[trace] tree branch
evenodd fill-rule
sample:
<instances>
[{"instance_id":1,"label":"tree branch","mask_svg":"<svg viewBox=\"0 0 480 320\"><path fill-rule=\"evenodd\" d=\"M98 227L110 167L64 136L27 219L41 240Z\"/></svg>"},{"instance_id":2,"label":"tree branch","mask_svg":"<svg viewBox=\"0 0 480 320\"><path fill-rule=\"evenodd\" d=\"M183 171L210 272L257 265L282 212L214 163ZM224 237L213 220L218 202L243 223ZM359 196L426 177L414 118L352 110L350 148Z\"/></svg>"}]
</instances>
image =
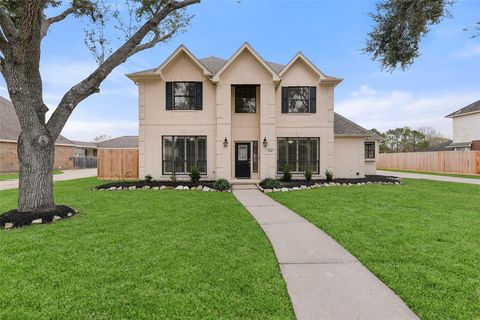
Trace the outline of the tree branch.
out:
<instances>
[{"instance_id":1,"label":"tree branch","mask_svg":"<svg viewBox=\"0 0 480 320\"><path fill-rule=\"evenodd\" d=\"M9 15L8 14L3 8L0 8L0 26L7 41L10 40L15 37L18 33L18 31Z\"/></svg>"},{"instance_id":2,"label":"tree branch","mask_svg":"<svg viewBox=\"0 0 480 320\"><path fill-rule=\"evenodd\" d=\"M172 31L162 36L161 37L160 33L158 29L154 29L153 31L154 33L154 37L149 41L143 44L140 44L135 47L132 51L130 55L130 56L135 54L139 52L153 47L157 44L166 40L172 37L176 32L176 30L172 30Z\"/></svg>"},{"instance_id":3,"label":"tree branch","mask_svg":"<svg viewBox=\"0 0 480 320\"><path fill-rule=\"evenodd\" d=\"M142 50L152 47L160 41L161 37L156 34L152 40L142 45L141 42L150 32L155 30L162 20L166 18L171 13L177 10L199 2L201 0L190 0L178 1L172 0L167 3L164 8L158 11L148 20L121 46L113 53L94 71L86 78L70 89L63 97L58 106L47 123L47 127L53 139L57 138L69 117L77 105L87 97L99 91L99 87L102 81L119 65L132 55Z\"/></svg>"},{"instance_id":4,"label":"tree branch","mask_svg":"<svg viewBox=\"0 0 480 320\"><path fill-rule=\"evenodd\" d=\"M55 16L53 16L44 20L42 26L42 37L44 37L47 33L50 26L55 23L62 21L68 17L69 16L75 13L81 8L77 1L76 0L72 1L72 2L71 6L66 9L61 13Z\"/></svg>"}]
</instances>

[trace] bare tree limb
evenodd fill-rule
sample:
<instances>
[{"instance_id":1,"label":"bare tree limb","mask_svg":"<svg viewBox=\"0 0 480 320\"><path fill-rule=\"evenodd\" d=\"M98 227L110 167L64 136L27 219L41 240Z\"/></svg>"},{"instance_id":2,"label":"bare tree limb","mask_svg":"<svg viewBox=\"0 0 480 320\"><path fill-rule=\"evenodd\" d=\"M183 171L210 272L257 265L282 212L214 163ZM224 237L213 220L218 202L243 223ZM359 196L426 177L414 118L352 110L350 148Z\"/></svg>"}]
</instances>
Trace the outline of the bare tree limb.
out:
<instances>
[{"instance_id":1,"label":"bare tree limb","mask_svg":"<svg viewBox=\"0 0 480 320\"><path fill-rule=\"evenodd\" d=\"M150 32L155 30L161 21L174 11L188 6L200 2L200 0L187 0L179 1L171 0L166 4L164 8L158 11L148 20L121 46L114 52L94 71L86 78L70 89L63 97L58 106L47 123L47 127L53 139L57 138L69 117L77 105L87 97L99 91L99 87L102 81L119 65L136 52L141 51L138 47L142 48L141 42ZM152 41L159 36L155 36L152 40L146 43L144 49L154 46L159 41Z\"/></svg>"},{"instance_id":2,"label":"bare tree limb","mask_svg":"<svg viewBox=\"0 0 480 320\"><path fill-rule=\"evenodd\" d=\"M0 25L2 29L3 33L7 40L7 41L13 39L18 33L18 31L14 24L14 23L8 14L4 9L0 8Z\"/></svg>"},{"instance_id":3,"label":"bare tree limb","mask_svg":"<svg viewBox=\"0 0 480 320\"><path fill-rule=\"evenodd\" d=\"M154 37L149 41L145 43L137 45L132 51L130 55L132 55L144 50L154 47L157 44L171 38L176 32L176 30L172 30L172 31L162 36L161 36L159 31L156 29L152 32L154 32Z\"/></svg>"},{"instance_id":4,"label":"bare tree limb","mask_svg":"<svg viewBox=\"0 0 480 320\"><path fill-rule=\"evenodd\" d=\"M66 9L61 13L55 16L50 17L45 19L44 20L42 24L42 37L44 37L47 33L50 26L55 23L60 22L67 18L69 16L76 13L81 7L76 0L72 1L71 6Z\"/></svg>"}]
</instances>

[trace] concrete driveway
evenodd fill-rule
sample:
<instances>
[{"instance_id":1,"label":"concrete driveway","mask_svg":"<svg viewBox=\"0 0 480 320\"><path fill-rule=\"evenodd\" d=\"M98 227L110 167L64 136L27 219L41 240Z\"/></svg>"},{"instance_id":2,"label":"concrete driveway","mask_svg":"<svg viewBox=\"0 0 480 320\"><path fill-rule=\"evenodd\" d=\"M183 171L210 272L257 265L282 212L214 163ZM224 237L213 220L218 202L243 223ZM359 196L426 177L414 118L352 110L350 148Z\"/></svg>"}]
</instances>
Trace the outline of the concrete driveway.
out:
<instances>
[{"instance_id":1,"label":"concrete driveway","mask_svg":"<svg viewBox=\"0 0 480 320\"><path fill-rule=\"evenodd\" d=\"M476 184L480 185L480 179L455 177L445 176L433 175L429 174L415 173L400 172L392 171L377 170L377 175L396 176L401 178L422 179L438 181L451 182L471 184Z\"/></svg>"},{"instance_id":2,"label":"concrete driveway","mask_svg":"<svg viewBox=\"0 0 480 320\"><path fill-rule=\"evenodd\" d=\"M76 179L90 177L95 177L97 174L97 168L93 169L82 169L68 170L64 170L62 174L54 175L53 177L54 181L63 181ZM18 180L9 180L5 181L0 181L0 190L14 189L18 187Z\"/></svg>"}]
</instances>

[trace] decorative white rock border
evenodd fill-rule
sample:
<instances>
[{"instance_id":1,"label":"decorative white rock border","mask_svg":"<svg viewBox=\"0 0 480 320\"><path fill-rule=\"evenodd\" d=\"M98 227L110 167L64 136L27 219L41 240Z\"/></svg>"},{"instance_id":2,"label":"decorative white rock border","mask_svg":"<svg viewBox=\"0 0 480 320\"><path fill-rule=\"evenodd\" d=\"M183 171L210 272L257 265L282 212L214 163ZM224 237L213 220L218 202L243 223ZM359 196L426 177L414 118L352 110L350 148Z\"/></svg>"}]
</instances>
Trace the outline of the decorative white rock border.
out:
<instances>
[{"instance_id":1,"label":"decorative white rock border","mask_svg":"<svg viewBox=\"0 0 480 320\"><path fill-rule=\"evenodd\" d=\"M122 187L116 187L100 188L98 189L94 188L93 191L120 191L131 190L129 191L136 190L169 190L188 191L192 191L215 192L231 192L231 189L226 190L224 191L220 191L213 188L201 185L191 187L185 186L180 185L175 187L162 185L163 186L144 186L138 189L136 186Z\"/></svg>"},{"instance_id":2,"label":"decorative white rock border","mask_svg":"<svg viewBox=\"0 0 480 320\"><path fill-rule=\"evenodd\" d=\"M276 192L283 192L296 191L314 189L324 187L347 186L360 186L376 184L389 185L400 185L400 179L393 181L389 182L383 181L372 181L353 183L342 183L334 182L316 183L310 186L304 185L299 186L301 187L294 187L288 188L286 187L270 189L264 189L258 184L256 185L260 191L265 193Z\"/></svg>"}]
</instances>

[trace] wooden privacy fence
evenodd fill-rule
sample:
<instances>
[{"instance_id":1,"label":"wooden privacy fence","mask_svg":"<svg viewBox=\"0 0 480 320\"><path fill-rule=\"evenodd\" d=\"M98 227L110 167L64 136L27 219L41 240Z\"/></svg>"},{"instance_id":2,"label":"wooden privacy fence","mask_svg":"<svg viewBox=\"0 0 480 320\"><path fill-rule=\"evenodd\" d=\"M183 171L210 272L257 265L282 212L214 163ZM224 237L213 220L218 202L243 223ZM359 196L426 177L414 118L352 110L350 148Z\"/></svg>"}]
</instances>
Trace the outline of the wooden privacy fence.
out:
<instances>
[{"instance_id":1,"label":"wooden privacy fence","mask_svg":"<svg viewBox=\"0 0 480 320\"><path fill-rule=\"evenodd\" d=\"M440 152L418 152L396 153L384 153L380 154L378 166L379 169L398 169L435 172L454 173L480 174L480 151L444 151Z\"/></svg>"},{"instance_id":2,"label":"wooden privacy fence","mask_svg":"<svg viewBox=\"0 0 480 320\"><path fill-rule=\"evenodd\" d=\"M103 180L114 180L139 179L139 153L138 149L98 149L97 156L97 163L98 167L97 174L98 179Z\"/></svg>"}]
</instances>

